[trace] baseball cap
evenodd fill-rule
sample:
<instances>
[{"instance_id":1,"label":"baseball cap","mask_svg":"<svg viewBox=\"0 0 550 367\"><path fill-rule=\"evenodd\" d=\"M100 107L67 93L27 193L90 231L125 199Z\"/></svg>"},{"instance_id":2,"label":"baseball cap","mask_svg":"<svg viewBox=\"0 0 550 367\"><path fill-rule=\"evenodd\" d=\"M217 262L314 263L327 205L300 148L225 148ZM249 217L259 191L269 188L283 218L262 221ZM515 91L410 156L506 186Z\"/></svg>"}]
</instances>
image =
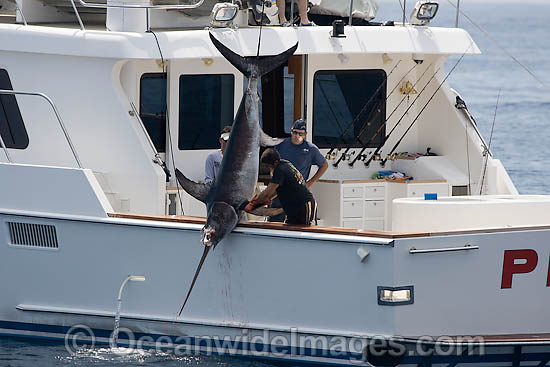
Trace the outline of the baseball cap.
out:
<instances>
[{"instance_id":1,"label":"baseball cap","mask_svg":"<svg viewBox=\"0 0 550 367\"><path fill-rule=\"evenodd\" d=\"M299 119L295 121L293 125L292 130L300 130L307 131L307 126L306 122L302 119Z\"/></svg>"},{"instance_id":2,"label":"baseball cap","mask_svg":"<svg viewBox=\"0 0 550 367\"><path fill-rule=\"evenodd\" d=\"M220 138L225 141L228 141L230 135L231 127L232 126L227 125L222 129L220 134Z\"/></svg>"}]
</instances>

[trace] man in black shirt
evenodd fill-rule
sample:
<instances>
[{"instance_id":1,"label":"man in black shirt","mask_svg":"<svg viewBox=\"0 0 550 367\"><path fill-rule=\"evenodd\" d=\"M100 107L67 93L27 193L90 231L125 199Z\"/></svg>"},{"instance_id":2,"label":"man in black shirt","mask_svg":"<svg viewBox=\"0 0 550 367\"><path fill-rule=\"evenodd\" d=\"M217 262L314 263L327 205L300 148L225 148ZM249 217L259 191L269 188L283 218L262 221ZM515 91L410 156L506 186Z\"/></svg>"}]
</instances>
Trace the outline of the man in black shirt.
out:
<instances>
[{"instance_id":1,"label":"man in black shirt","mask_svg":"<svg viewBox=\"0 0 550 367\"><path fill-rule=\"evenodd\" d=\"M261 155L261 162L269 167L272 178L266 189L250 202L245 209L246 211L255 207L269 203L276 196L278 196L287 217L285 222L289 224L309 225L316 223L316 212L317 206L312 194L308 189L305 181L301 174L290 162L280 158L279 153L274 149L269 148Z\"/></svg>"}]
</instances>

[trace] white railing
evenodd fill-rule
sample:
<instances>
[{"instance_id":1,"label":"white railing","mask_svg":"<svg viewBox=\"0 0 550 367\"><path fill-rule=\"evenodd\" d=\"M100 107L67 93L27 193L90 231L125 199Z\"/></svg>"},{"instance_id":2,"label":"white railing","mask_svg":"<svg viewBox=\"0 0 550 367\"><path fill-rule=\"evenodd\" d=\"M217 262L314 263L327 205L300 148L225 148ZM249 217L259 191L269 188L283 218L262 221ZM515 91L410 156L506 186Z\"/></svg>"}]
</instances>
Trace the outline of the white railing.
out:
<instances>
[{"instance_id":1,"label":"white railing","mask_svg":"<svg viewBox=\"0 0 550 367\"><path fill-rule=\"evenodd\" d=\"M0 89L0 95L19 95L36 96L40 97L44 99L49 103L53 110L61 128L77 163L79 168L83 168L80 160L64 124L59 113L59 112L52 99L43 93L34 92L18 91L6 90ZM9 163L13 163L10 156L4 141L0 135L0 143L8 159Z\"/></svg>"}]
</instances>

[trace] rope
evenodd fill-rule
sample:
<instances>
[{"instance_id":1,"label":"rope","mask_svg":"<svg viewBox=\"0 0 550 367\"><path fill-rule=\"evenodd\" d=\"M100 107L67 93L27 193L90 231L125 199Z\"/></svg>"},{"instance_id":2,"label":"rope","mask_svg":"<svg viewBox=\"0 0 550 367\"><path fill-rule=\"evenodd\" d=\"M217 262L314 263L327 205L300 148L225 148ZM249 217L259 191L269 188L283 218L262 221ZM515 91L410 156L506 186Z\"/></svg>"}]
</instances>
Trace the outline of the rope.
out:
<instances>
[{"instance_id":1,"label":"rope","mask_svg":"<svg viewBox=\"0 0 550 367\"><path fill-rule=\"evenodd\" d=\"M534 78L542 87L548 88L548 86L535 74L507 50L502 46L486 31L466 14L462 10L458 8L458 10L463 16L488 38L499 48L504 52L515 62ZM457 8L457 7L451 0L447 0L453 7Z\"/></svg>"},{"instance_id":2,"label":"rope","mask_svg":"<svg viewBox=\"0 0 550 367\"><path fill-rule=\"evenodd\" d=\"M482 194L482 190L485 177L486 173L486 170L488 162L488 158L491 145L496 118L499 101L501 92L500 88L497 96L497 100L495 108L494 116L491 130L489 143L487 149L487 153L484 167L483 172L483 174L480 187L480 195Z\"/></svg>"}]
</instances>

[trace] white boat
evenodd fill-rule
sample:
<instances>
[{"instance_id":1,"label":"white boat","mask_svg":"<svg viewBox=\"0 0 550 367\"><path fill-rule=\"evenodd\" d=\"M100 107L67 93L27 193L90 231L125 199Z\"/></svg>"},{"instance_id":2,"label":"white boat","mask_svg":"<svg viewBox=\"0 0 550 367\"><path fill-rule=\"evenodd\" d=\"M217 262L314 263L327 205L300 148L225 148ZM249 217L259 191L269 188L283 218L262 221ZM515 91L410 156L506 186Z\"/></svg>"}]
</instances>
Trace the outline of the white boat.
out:
<instances>
[{"instance_id":1,"label":"white boat","mask_svg":"<svg viewBox=\"0 0 550 367\"><path fill-rule=\"evenodd\" d=\"M550 302L550 196L520 195L500 161L494 158L461 100L446 82L454 60L446 71L442 67L449 56L471 57L481 51L463 29L386 22L360 26L330 27L261 27L260 55L274 55L299 42L299 49L287 64L262 79L263 129L272 136L284 137L293 119L303 117L308 122L308 137L328 156L330 168L312 189L319 205L319 226L299 227L253 220L243 221L208 257L181 318L177 316L201 255L200 230L205 221L203 206L176 187L173 173L175 166L195 180L204 179L204 157L216 148L220 128L232 121L243 93L244 78L210 43L209 32L241 56L257 55L260 30L247 9L239 8L234 19L219 21L209 30L211 6L208 1L187 5L131 0L98 4L60 0L17 0L16 12L4 14L0 26L0 137L0 335L64 340L69 349L81 343L113 344L114 319L121 325L115 345L139 348L169 348L180 353L208 353L256 358L274 362L389 365L546 366L550 359L550 328L547 306ZM403 172L413 180L372 179L373 173L386 170ZM273 7L268 19L277 23ZM173 174L167 182L165 169Z\"/></svg>"}]
</instances>

